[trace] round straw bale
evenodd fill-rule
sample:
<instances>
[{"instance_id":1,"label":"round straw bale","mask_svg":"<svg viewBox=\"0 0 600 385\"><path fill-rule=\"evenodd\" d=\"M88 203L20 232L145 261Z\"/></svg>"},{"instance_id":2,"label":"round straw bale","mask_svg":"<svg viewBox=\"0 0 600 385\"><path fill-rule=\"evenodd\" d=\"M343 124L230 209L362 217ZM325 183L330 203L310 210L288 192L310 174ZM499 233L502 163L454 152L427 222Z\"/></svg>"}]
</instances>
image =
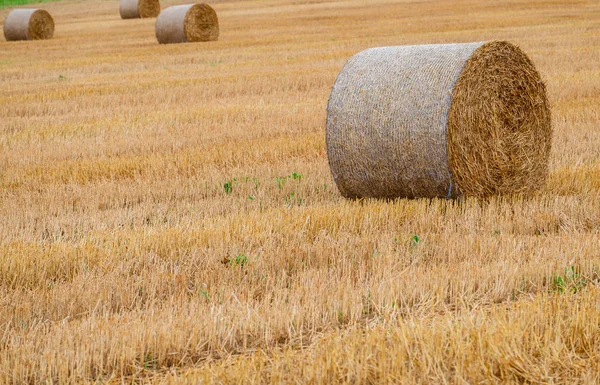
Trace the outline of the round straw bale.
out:
<instances>
[{"instance_id":1,"label":"round straw bale","mask_svg":"<svg viewBox=\"0 0 600 385\"><path fill-rule=\"evenodd\" d=\"M217 15L213 8L206 4L194 4L190 5L173 6L164 10L159 16L156 23L156 36L160 44L191 42L214 41L218 39L219 33L219 27Z\"/></svg>"},{"instance_id":2,"label":"round straw bale","mask_svg":"<svg viewBox=\"0 0 600 385\"><path fill-rule=\"evenodd\" d=\"M47 11L40 9L13 9L8 15L4 23L4 35L7 41L28 40L34 40L49 39L53 37L54 31L54 22L52 17Z\"/></svg>"},{"instance_id":3,"label":"round straw bale","mask_svg":"<svg viewBox=\"0 0 600 385\"><path fill-rule=\"evenodd\" d=\"M157 17L160 13L160 4L159 0L120 0L120 14L122 19L143 18L150 18Z\"/></svg>"},{"instance_id":4,"label":"round straw bale","mask_svg":"<svg viewBox=\"0 0 600 385\"><path fill-rule=\"evenodd\" d=\"M462 195L482 197L499 194L527 193L541 187L547 179L552 132L550 110L545 86L533 63L522 50L508 42L499 42L391 47L368 49L351 58L340 73L333 87L327 109L326 141L330 167L335 181L342 195L349 198L370 197L380 198L455 197Z\"/></svg>"}]
</instances>

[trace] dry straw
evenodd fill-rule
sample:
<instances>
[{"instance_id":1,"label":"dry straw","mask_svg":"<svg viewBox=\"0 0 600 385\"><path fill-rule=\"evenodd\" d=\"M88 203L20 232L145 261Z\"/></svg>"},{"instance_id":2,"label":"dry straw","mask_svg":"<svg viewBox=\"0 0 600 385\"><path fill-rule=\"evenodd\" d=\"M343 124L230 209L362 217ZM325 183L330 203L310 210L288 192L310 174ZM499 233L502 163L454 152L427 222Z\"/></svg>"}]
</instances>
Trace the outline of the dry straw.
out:
<instances>
[{"instance_id":1,"label":"dry straw","mask_svg":"<svg viewBox=\"0 0 600 385\"><path fill-rule=\"evenodd\" d=\"M213 8L206 4L187 5L173 6L166 9L159 15L156 25L156 36L160 44L175 43L213 41L218 40L219 34L219 27L217 15Z\"/></svg>"},{"instance_id":2,"label":"dry straw","mask_svg":"<svg viewBox=\"0 0 600 385\"><path fill-rule=\"evenodd\" d=\"M122 19L143 18L153 18L158 16L160 12L160 4L159 0L120 0L120 14Z\"/></svg>"},{"instance_id":3,"label":"dry straw","mask_svg":"<svg viewBox=\"0 0 600 385\"><path fill-rule=\"evenodd\" d=\"M348 198L367 197L387 198L406 197L456 197L462 195L482 197L499 194L526 193L541 187L547 180L552 131L550 111L545 86L531 60L514 44L502 42L370 48L351 58L340 73L332 89L327 110L327 149L331 171L341 194Z\"/></svg>"},{"instance_id":4,"label":"dry straw","mask_svg":"<svg viewBox=\"0 0 600 385\"><path fill-rule=\"evenodd\" d=\"M28 40L34 40L49 39L53 37L54 31L54 22L52 17L47 11L39 9L13 9L8 15L4 23L4 35L7 41Z\"/></svg>"}]
</instances>

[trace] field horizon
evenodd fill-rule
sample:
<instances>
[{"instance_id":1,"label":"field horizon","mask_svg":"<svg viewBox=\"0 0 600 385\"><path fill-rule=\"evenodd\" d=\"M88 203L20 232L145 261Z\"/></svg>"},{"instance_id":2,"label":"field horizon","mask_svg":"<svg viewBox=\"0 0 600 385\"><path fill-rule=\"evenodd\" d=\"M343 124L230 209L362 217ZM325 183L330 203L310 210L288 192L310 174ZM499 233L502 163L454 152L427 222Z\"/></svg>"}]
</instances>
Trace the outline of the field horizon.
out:
<instances>
[{"instance_id":1,"label":"field horizon","mask_svg":"<svg viewBox=\"0 0 600 385\"><path fill-rule=\"evenodd\" d=\"M158 45L154 30L155 19L120 20L118 1L89 0L42 3L57 25L53 40L10 43L0 39L0 384L35 383L225 383L256 384L485 383L594 384L600 382L600 1L474 1L434 2L411 0L218 0L209 2L218 14L221 32L218 42ZM338 193L328 166L325 142L326 105L331 88L346 60L363 49L381 46L509 40L528 53L548 86L554 132L548 184L535 194L484 199L346 200ZM0 7L0 23L11 9ZM162 7L186 2L167 0Z\"/></svg>"},{"instance_id":2,"label":"field horizon","mask_svg":"<svg viewBox=\"0 0 600 385\"><path fill-rule=\"evenodd\" d=\"M11 0L0 0L0 8L11 7L19 6L23 5L34 4L44 5L44 3L45 3L53 1L65 1L63 0Z\"/></svg>"}]
</instances>

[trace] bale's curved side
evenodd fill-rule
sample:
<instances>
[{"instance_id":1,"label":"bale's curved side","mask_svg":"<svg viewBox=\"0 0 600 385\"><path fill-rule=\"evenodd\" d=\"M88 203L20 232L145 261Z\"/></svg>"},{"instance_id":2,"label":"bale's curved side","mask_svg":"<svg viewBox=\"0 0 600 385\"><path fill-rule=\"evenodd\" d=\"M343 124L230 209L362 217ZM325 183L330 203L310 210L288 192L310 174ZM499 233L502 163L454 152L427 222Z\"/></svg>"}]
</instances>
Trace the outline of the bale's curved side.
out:
<instances>
[{"instance_id":1,"label":"bale's curved side","mask_svg":"<svg viewBox=\"0 0 600 385\"><path fill-rule=\"evenodd\" d=\"M178 43L182 43L187 41L185 32L184 23L185 18L188 11L194 5L182 5L178 6L171 6L162 11L158 17L156 24L156 35L157 39L160 44Z\"/></svg>"},{"instance_id":2,"label":"bale's curved side","mask_svg":"<svg viewBox=\"0 0 600 385\"><path fill-rule=\"evenodd\" d=\"M435 197L456 196L458 192L452 182L446 147L446 124L454 86L464 65L475 49L479 48L483 43L434 45L375 48L360 52L349 60L339 75L333 87L327 109L326 141L330 167L335 181L342 195L349 198L360 197Z\"/></svg>"},{"instance_id":3,"label":"bale's curved side","mask_svg":"<svg viewBox=\"0 0 600 385\"><path fill-rule=\"evenodd\" d=\"M47 11L39 9L15 9L8 14L4 24L4 34L7 41L28 40L34 40L49 39L53 37L54 31L54 22L51 16Z\"/></svg>"},{"instance_id":4,"label":"bale's curved side","mask_svg":"<svg viewBox=\"0 0 600 385\"><path fill-rule=\"evenodd\" d=\"M139 18L140 16L138 8L138 0L120 0L120 5L119 9L121 18L124 19L130 19Z\"/></svg>"},{"instance_id":5,"label":"bale's curved side","mask_svg":"<svg viewBox=\"0 0 600 385\"><path fill-rule=\"evenodd\" d=\"M218 39L219 33L218 19L216 13L213 8L206 4L195 4L191 5L183 5L170 7L161 12L156 23L156 36L160 44L189 42L212 41Z\"/></svg>"},{"instance_id":6,"label":"bale's curved side","mask_svg":"<svg viewBox=\"0 0 600 385\"><path fill-rule=\"evenodd\" d=\"M544 83L534 65L524 52L510 42L488 42L476 50L466 64L453 91L452 102L448 120L448 150L450 167L461 190L468 195L481 197L498 194L530 192L541 187L547 181L552 135L550 108Z\"/></svg>"}]
</instances>

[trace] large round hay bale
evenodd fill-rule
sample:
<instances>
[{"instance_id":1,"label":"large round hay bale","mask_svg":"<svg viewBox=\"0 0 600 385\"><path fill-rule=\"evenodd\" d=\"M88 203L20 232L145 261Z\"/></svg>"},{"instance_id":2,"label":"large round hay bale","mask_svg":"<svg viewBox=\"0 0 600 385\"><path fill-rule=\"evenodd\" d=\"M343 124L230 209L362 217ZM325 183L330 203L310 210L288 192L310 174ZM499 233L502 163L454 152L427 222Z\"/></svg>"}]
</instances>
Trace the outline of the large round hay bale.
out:
<instances>
[{"instance_id":1,"label":"large round hay bale","mask_svg":"<svg viewBox=\"0 0 600 385\"><path fill-rule=\"evenodd\" d=\"M157 17L160 13L160 9L161 9L159 0L120 0L120 14L122 19L143 18L150 18Z\"/></svg>"},{"instance_id":2,"label":"large round hay bale","mask_svg":"<svg viewBox=\"0 0 600 385\"><path fill-rule=\"evenodd\" d=\"M174 43L193 42L214 41L218 39L219 33L219 27L217 15L213 8L206 4L187 5L173 6L166 9L159 15L156 25L156 36L160 44Z\"/></svg>"},{"instance_id":3,"label":"large round hay bale","mask_svg":"<svg viewBox=\"0 0 600 385\"><path fill-rule=\"evenodd\" d=\"M482 197L499 194L526 193L541 187L547 179L552 132L550 111L545 86L533 63L521 49L511 43L501 42L387 47L364 50L351 58L340 73L333 87L327 109L326 141L330 167L335 181L342 195L349 198L366 197L388 198L405 197L456 197L462 195Z\"/></svg>"},{"instance_id":4,"label":"large round hay bale","mask_svg":"<svg viewBox=\"0 0 600 385\"><path fill-rule=\"evenodd\" d=\"M4 35L7 41L28 40L34 40L49 39L53 37L55 27L53 19L47 11L40 9L14 9L7 16L4 23Z\"/></svg>"}]
</instances>

